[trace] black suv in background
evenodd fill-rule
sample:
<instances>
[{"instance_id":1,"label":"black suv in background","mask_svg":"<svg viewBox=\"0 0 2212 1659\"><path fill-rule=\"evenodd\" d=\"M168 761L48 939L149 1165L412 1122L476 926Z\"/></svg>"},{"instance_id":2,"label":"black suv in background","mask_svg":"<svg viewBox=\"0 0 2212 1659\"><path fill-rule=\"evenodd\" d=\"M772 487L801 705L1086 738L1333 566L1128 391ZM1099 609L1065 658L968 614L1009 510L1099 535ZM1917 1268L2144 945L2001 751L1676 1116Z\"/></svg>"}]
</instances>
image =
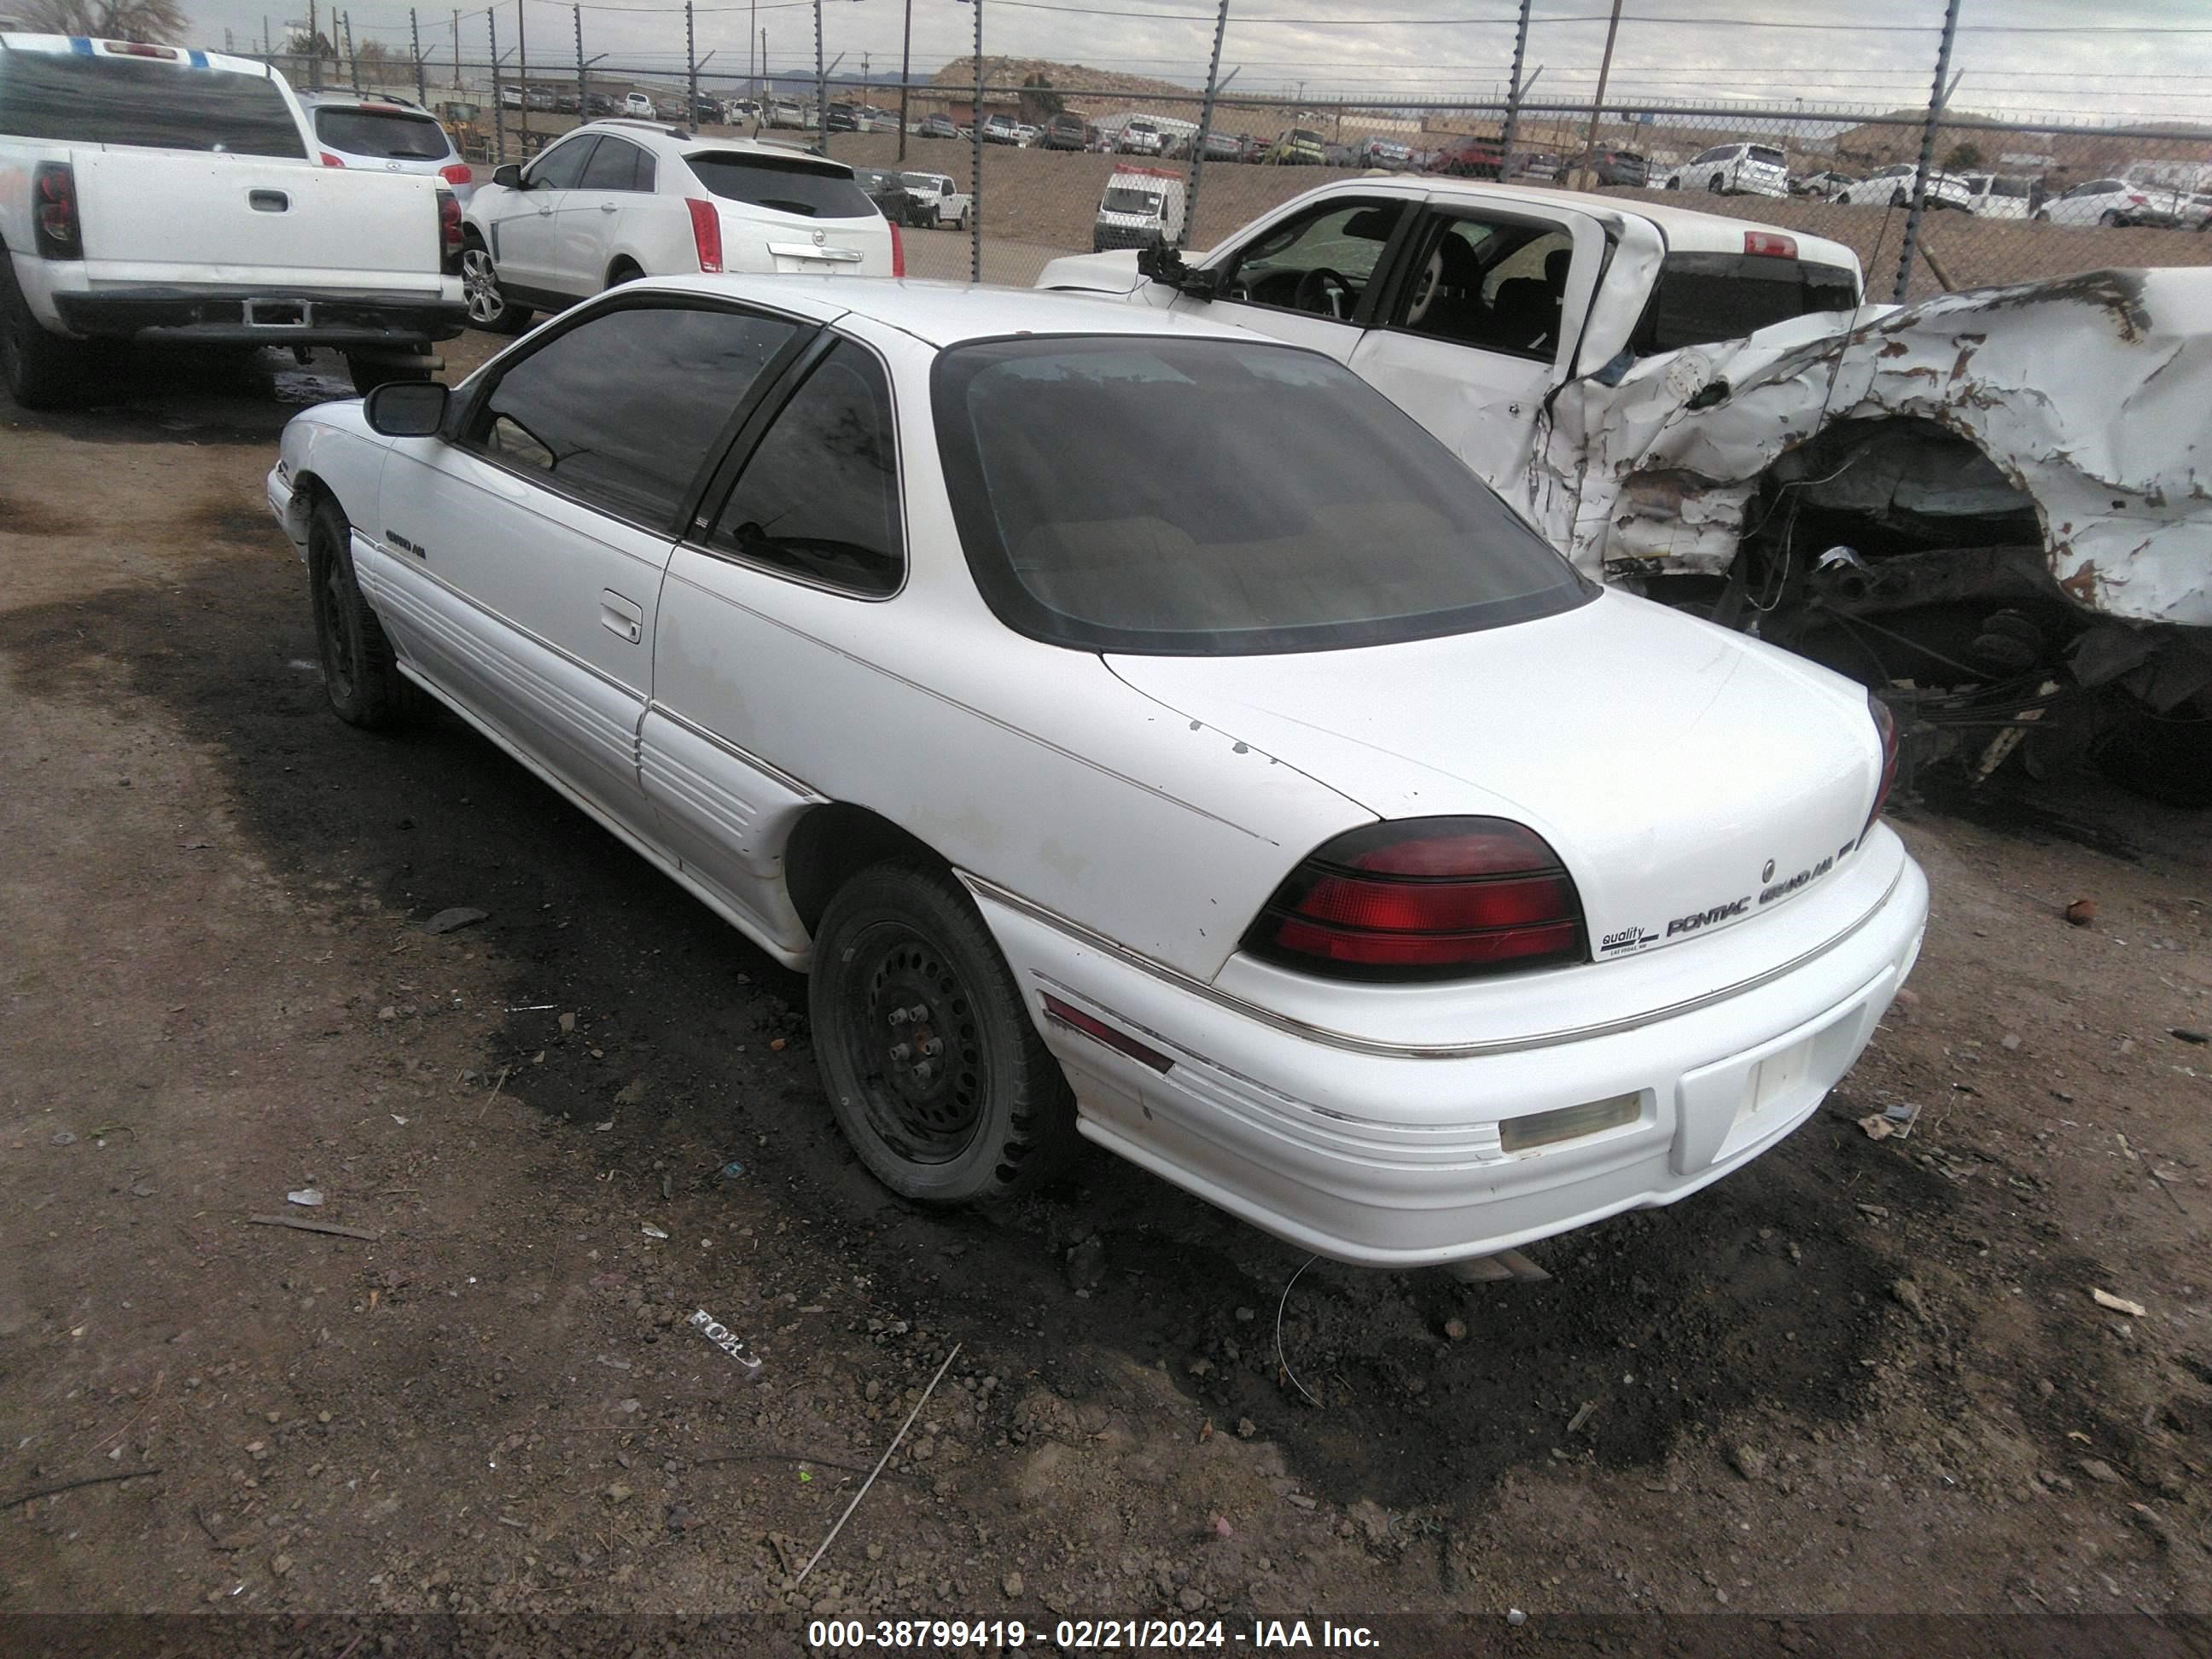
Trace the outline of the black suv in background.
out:
<instances>
[{"instance_id":1,"label":"black suv in background","mask_svg":"<svg viewBox=\"0 0 2212 1659\"><path fill-rule=\"evenodd\" d=\"M1598 151L1595 162L1595 182L1600 185L1628 188L1644 188L1649 183L1649 167L1646 157L1632 150L1609 149Z\"/></svg>"},{"instance_id":2,"label":"black suv in background","mask_svg":"<svg viewBox=\"0 0 2212 1659\"><path fill-rule=\"evenodd\" d=\"M1037 149L1081 151L1088 147L1088 131L1086 123L1080 116L1069 112L1062 112L1051 117L1043 124L1036 143Z\"/></svg>"}]
</instances>

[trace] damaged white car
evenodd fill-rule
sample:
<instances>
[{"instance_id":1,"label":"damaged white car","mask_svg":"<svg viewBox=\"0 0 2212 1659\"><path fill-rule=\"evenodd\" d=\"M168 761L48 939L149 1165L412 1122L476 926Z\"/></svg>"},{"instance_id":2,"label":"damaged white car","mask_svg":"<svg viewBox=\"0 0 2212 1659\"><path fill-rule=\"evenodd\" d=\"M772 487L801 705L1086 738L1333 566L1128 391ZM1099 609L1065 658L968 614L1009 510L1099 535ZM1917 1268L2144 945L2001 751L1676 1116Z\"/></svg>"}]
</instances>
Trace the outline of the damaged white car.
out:
<instances>
[{"instance_id":1,"label":"damaged white car","mask_svg":"<svg viewBox=\"0 0 2212 1659\"><path fill-rule=\"evenodd\" d=\"M2030 763L2088 751L2119 782L2184 805L2212 803L2212 496L2205 474L2212 374L2212 270L2110 271L1944 296L1905 308L1865 305L1856 258L1836 241L1668 206L1462 180L1361 179L1307 192L1184 264L1113 252L1054 261L1039 286L1119 293L1138 302L1231 322L1330 352L1436 433L1588 573L1759 634L1875 685L1897 708L1922 759L1957 750L1984 774L2027 738Z\"/></svg>"}]
</instances>

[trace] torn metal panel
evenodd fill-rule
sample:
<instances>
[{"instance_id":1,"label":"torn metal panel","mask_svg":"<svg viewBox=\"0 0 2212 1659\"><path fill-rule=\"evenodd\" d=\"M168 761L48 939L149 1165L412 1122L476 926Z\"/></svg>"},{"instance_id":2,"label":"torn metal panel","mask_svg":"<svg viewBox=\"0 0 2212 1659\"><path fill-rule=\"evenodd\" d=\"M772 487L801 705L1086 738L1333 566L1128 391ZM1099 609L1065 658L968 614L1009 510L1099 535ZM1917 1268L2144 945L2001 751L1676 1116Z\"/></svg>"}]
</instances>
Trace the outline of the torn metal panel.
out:
<instances>
[{"instance_id":1,"label":"torn metal panel","mask_svg":"<svg viewBox=\"0 0 2212 1659\"><path fill-rule=\"evenodd\" d=\"M1839 332L1834 315L1802 317L1731 343L1693 348L1638 362L1616 377L1583 377L1561 390L1530 477L1533 515L1593 575L1722 574L1729 570L1794 451L1841 422L1912 417L1969 441L1989 465L1913 471L1909 449L1867 457L1861 477L1833 479L1838 492L1876 512L1970 516L2002 508L2008 487L2033 502L2051 577L2076 605L2122 620L2212 627L2212 269L2098 271L2069 278L1944 295L1907 308L1863 307Z\"/></svg>"}]
</instances>

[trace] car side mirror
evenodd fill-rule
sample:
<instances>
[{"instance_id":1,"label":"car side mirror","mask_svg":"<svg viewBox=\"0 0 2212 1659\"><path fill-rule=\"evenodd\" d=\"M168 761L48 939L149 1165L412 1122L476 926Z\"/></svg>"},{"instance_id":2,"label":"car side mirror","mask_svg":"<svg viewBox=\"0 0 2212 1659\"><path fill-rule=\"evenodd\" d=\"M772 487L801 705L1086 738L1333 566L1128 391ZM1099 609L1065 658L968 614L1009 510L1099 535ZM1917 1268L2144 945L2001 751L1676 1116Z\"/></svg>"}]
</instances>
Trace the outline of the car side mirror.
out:
<instances>
[{"instance_id":1,"label":"car side mirror","mask_svg":"<svg viewBox=\"0 0 2212 1659\"><path fill-rule=\"evenodd\" d=\"M527 187L523 182L520 165L509 163L500 166L494 170L492 182L499 186L512 190L522 190Z\"/></svg>"},{"instance_id":2,"label":"car side mirror","mask_svg":"<svg viewBox=\"0 0 2212 1659\"><path fill-rule=\"evenodd\" d=\"M423 380L389 381L370 392L364 402L364 414L372 429L381 435L398 437L422 437L436 435L442 428L450 402L450 389L441 382Z\"/></svg>"}]
</instances>

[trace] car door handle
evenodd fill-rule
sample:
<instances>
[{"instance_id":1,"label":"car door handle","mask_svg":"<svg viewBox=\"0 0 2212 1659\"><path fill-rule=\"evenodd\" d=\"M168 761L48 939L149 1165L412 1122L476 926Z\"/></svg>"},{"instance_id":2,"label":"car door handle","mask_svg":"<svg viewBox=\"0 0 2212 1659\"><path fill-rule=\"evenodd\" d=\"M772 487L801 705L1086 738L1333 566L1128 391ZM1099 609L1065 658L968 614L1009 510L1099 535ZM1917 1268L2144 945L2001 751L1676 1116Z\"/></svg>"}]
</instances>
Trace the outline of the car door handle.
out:
<instances>
[{"instance_id":1,"label":"car door handle","mask_svg":"<svg viewBox=\"0 0 2212 1659\"><path fill-rule=\"evenodd\" d=\"M611 590L603 590L601 597L601 619L603 626L628 642L635 644L641 641L643 613L640 605Z\"/></svg>"},{"instance_id":2,"label":"car door handle","mask_svg":"<svg viewBox=\"0 0 2212 1659\"><path fill-rule=\"evenodd\" d=\"M620 204L611 202L599 204L599 210L605 213L611 214L618 211Z\"/></svg>"}]
</instances>

